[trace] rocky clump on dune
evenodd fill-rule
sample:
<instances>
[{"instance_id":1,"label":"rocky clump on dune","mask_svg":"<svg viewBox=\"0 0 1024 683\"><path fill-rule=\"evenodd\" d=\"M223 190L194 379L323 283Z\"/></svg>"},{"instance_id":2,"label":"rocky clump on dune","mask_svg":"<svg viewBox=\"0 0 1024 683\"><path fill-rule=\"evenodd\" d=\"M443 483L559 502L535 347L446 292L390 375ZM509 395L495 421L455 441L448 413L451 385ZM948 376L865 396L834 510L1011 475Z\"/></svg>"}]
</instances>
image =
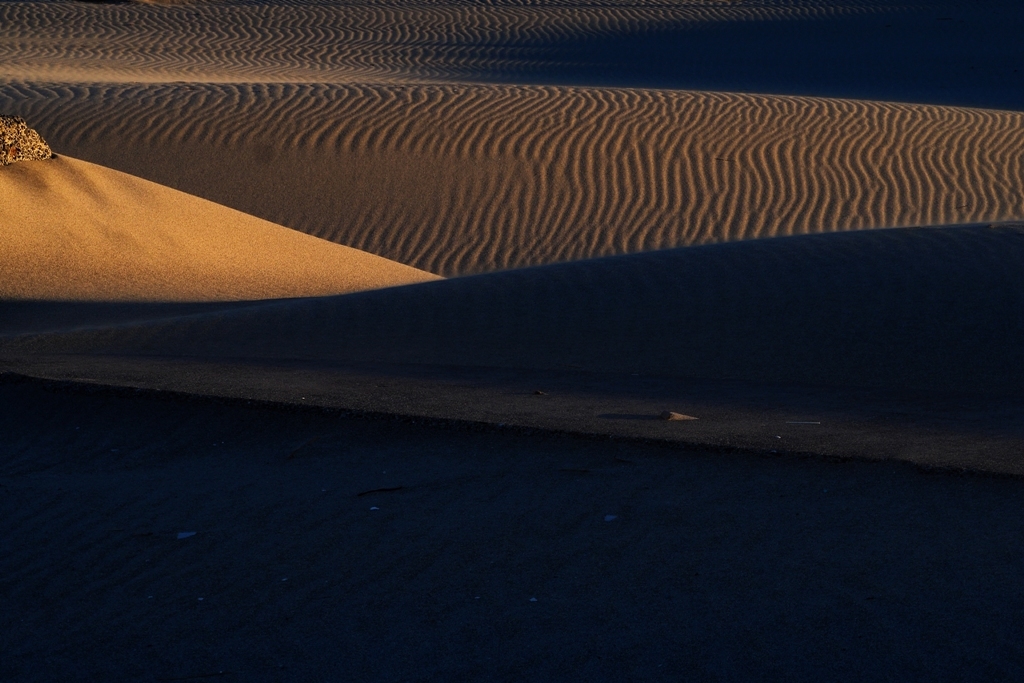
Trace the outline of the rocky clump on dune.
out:
<instances>
[{"instance_id":1,"label":"rocky clump on dune","mask_svg":"<svg viewBox=\"0 0 1024 683\"><path fill-rule=\"evenodd\" d=\"M19 161L49 159L53 157L52 151L47 144L35 130L31 129L23 119L16 117L0 116L0 165L7 165Z\"/></svg>"}]
</instances>

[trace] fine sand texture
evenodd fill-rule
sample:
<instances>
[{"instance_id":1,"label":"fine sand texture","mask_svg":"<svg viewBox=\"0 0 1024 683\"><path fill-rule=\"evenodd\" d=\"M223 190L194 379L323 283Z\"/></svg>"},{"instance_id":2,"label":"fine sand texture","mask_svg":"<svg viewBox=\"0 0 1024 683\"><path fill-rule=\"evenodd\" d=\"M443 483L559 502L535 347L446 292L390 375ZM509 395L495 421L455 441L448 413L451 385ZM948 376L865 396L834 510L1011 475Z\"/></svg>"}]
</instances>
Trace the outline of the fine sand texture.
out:
<instances>
[{"instance_id":1,"label":"fine sand texture","mask_svg":"<svg viewBox=\"0 0 1024 683\"><path fill-rule=\"evenodd\" d=\"M292 231L231 209L123 173L67 157L43 161L23 162L0 169L3 197L0 207L0 272L0 299L9 300L109 301L201 301L263 299L335 294L432 280L436 276L368 254Z\"/></svg>"},{"instance_id":2,"label":"fine sand texture","mask_svg":"<svg viewBox=\"0 0 1024 683\"><path fill-rule=\"evenodd\" d=\"M1024 114L917 105L634 89L443 85L206 85L10 86L0 91L0 107L26 117L58 151L133 174L316 236L446 276L709 243L857 229L1016 220L1023 218Z\"/></svg>"}]
</instances>

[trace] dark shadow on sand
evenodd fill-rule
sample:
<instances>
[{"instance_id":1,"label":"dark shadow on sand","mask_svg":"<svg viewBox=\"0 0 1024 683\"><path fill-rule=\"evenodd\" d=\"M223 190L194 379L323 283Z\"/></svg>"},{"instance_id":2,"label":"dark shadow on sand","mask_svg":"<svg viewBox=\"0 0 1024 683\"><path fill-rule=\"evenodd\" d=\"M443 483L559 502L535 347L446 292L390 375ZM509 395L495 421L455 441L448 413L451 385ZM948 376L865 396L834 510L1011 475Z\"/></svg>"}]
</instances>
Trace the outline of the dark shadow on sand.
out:
<instances>
[{"instance_id":1,"label":"dark shadow on sand","mask_svg":"<svg viewBox=\"0 0 1024 683\"><path fill-rule=\"evenodd\" d=\"M0 510L6 528L0 542L1 637L0 679L7 681L186 680L224 671L232 681L549 681L756 681L1021 680L1024 643L1017 635L1024 601L1024 522L1020 479L922 474L909 466L887 463L830 463L797 458L737 456L555 436L515 436L137 394L69 393L25 382L0 385Z\"/></svg>"},{"instance_id":2,"label":"dark shadow on sand","mask_svg":"<svg viewBox=\"0 0 1024 683\"><path fill-rule=\"evenodd\" d=\"M688 22L599 35L584 35L547 43L490 44L487 57L497 56L501 66L472 75L497 82L685 89L863 99L1015 110L1024 110L1024 56L1017 43L1024 26L1024 8L1021 4L980 2L969 5L911 7L895 3L876 3L859 13L827 17Z\"/></svg>"},{"instance_id":3,"label":"dark shadow on sand","mask_svg":"<svg viewBox=\"0 0 1024 683\"><path fill-rule=\"evenodd\" d=\"M651 421L660 419L658 415L620 413L607 413L598 415L599 418L617 420L632 420Z\"/></svg>"}]
</instances>

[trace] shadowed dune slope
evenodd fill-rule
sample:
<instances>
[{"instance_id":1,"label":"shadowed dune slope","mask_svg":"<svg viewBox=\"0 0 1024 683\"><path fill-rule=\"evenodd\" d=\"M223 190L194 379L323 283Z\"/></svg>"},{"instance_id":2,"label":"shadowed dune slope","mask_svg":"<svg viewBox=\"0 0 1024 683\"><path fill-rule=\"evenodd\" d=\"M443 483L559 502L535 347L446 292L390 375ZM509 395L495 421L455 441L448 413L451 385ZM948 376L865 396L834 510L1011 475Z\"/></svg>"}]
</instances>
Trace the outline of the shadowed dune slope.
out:
<instances>
[{"instance_id":1,"label":"shadowed dune slope","mask_svg":"<svg viewBox=\"0 0 1024 683\"><path fill-rule=\"evenodd\" d=\"M0 90L0 109L26 117L58 151L141 176L313 235L443 275L455 275L700 244L837 230L1018 220L1024 218L1024 113L836 100L669 91L546 87L426 85L259 85L49 86L9 85Z\"/></svg>"},{"instance_id":2,"label":"shadowed dune slope","mask_svg":"<svg viewBox=\"0 0 1024 683\"><path fill-rule=\"evenodd\" d=\"M180 318L169 322L93 332L8 339L5 355L77 352L258 359L563 369L895 389L1020 394L1024 378L1024 228L1005 226L884 230L751 241L624 256L496 273L348 296L257 305L243 310Z\"/></svg>"},{"instance_id":3,"label":"shadowed dune slope","mask_svg":"<svg viewBox=\"0 0 1024 683\"><path fill-rule=\"evenodd\" d=\"M167 301L163 302L139 301L40 300L36 299L20 300L0 299L0 335L30 334L74 330L157 320L255 305L253 301Z\"/></svg>"},{"instance_id":4,"label":"shadowed dune slope","mask_svg":"<svg viewBox=\"0 0 1024 683\"><path fill-rule=\"evenodd\" d=\"M311 237L213 203L123 173L67 157L47 161L25 162L0 169L3 197L0 203L0 300L199 301L258 299L336 294L434 279L430 274L362 252Z\"/></svg>"},{"instance_id":5,"label":"shadowed dune slope","mask_svg":"<svg viewBox=\"0 0 1024 683\"><path fill-rule=\"evenodd\" d=\"M302 2L193 3L186 7L74 2L9 2L0 7L0 76L27 80L130 81L341 82L353 79L494 78L543 68L546 62L565 68L568 61L556 53L559 44L673 27L690 28L713 22L782 21L900 11L883 0L768 2L734 6L715 0L684 0L681 4L561 1L556 3L490 2L385 2L370 3ZM54 45L73 43L75 49L63 52Z\"/></svg>"}]
</instances>

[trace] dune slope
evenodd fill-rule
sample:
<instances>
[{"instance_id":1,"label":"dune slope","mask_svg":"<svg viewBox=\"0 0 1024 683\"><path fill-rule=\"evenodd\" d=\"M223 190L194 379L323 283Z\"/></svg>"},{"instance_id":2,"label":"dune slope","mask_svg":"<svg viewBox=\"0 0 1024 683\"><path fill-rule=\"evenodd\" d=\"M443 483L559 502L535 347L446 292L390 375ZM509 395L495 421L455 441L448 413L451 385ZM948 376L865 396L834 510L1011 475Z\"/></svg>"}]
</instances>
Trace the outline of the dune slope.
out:
<instances>
[{"instance_id":1,"label":"dune slope","mask_svg":"<svg viewBox=\"0 0 1024 683\"><path fill-rule=\"evenodd\" d=\"M72 158L62 157L52 160L20 163L0 169L4 197L0 205L0 273L0 300L139 301L203 301L257 299L335 294L436 279L433 275L365 253L311 237L167 187Z\"/></svg>"},{"instance_id":2,"label":"dune slope","mask_svg":"<svg viewBox=\"0 0 1024 683\"><path fill-rule=\"evenodd\" d=\"M164 323L77 334L26 337L8 342L6 353L93 353L285 360L565 369L670 376L962 392L1020 393L1024 378L1024 279L1018 264L1024 260L1024 232L1017 226L884 230L739 242L517 270L340 297L268 304L231 312L198 315Z\"/></svg>"},{"instance_id":3,"label":"dune slope","mask_svg":"<svg viewBox=\"0 0 1024 683\"><path fill-rule=\"evenodd\" d=\"M0 75L5 81L315 83L450 81L667 88L810 95L1021 110L1024 103L1018 72L1024 65L1011 46L1018 40L1024 7L1005 0L935 0L913 3L897 0L681 0L675 2L604 0L529 1L525 0L375 0L371 2L336 2L332 0L257 0L218 2L185 0L179 8L163 0L144 3L0 2Z\"/></svg>"},{"instance_id":4,"label":"dune slope","mask_svg":"<svg viewBox=\"0 0 1024 683\"><path fill-rule=\"evenodd\" d=\"M0 108L19 113L39 129L55 149L189 192L298 230L445 276L708 243L838 230L1016 220L1024 218L1024 113L820 99L669 91L507 86L351 85L219 85L97 86L9 86L0 93Z\"/></svg>"},{"instance_id":5,"label":"dune slope","mask_svg":"<svg viewBox=\"0 0 1024 683\"><path fill-rule=\"evenodd\" d=\"M535 71L551 61L565 69L573 48L558 50L559 43L652 32L662 28L690 28L716 22L789 21L899 12L881 0L770 2L733 6L714 0L689 0L679 4L563 1L549 4L525 4L517 0L480 3L477 7L457 2L379 2L367 3L299 2L285 1L248 3L191 3L183 7L137 3L9 2L0 7L0 76L33 79L88 81L110 79L132 81L169 80L259 82L335 82L356 79L467 78ZM73 41L73 51L56 50L54 45Z\"/></svg>"}]
</instances>

